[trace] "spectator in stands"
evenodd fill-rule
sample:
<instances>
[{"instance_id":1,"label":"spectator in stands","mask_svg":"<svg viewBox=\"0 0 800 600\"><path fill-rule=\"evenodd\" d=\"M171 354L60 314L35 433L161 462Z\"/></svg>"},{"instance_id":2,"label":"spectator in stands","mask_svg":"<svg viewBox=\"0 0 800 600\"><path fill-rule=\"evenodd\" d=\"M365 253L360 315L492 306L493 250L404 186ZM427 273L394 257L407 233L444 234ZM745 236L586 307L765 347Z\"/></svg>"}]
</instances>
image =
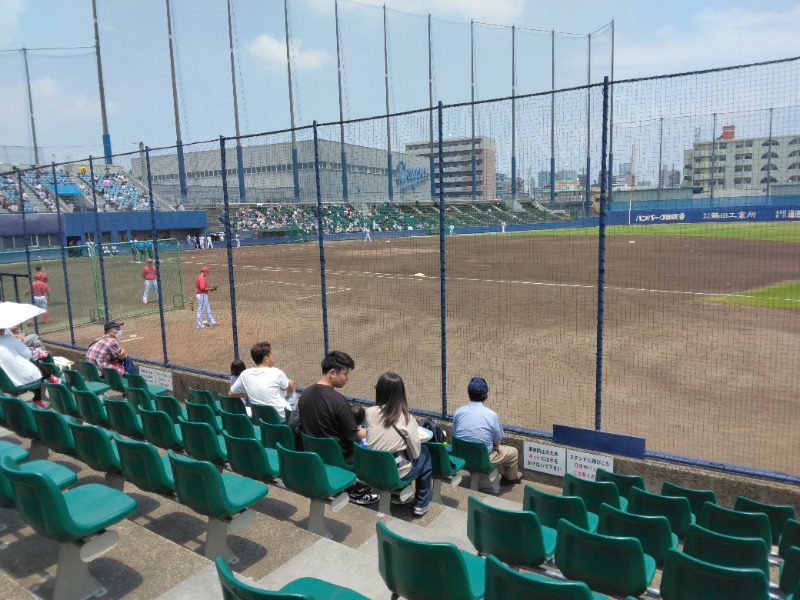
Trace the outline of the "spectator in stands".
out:
<instances>
[{"instance_id":1,"label":"spectator in stands","mask_svg":"<svg viewBox=\"0 0 800 600\"><path fill-rule=\"evenodd\" d=\"M6 335L6 329L0 329L0 366L6 374L14 386L26 385L42 379L42 374L38 368L32 361L33 355L30 349L14 335ZM33 401L42 408L46 407L42 400L41 387L33 391Z\"/></svg>"},{"instance_id":2,"label":"spectator in stands","mask_svg":"<svg viewBox=\"0 0 800 600\"><path fill-rule=\"evenodd\" d=\"M228 393L229 397L249 398L251 405L262 405L273 406L278 412L281 421L285 421L285 410L292 408L286 399L286 395L292 393L295 388L294 381L288 378L284 372L274 366L274 355L269 342L259 342L252 346L250 353L255 366L245 370L231 387Z\"/></svg>"},{"instance_id":3,"label":"spectator in stands","mask_svg":"<svg viewBox=\"0 0 800 600\"><path fill-rule=\"evenodd\" d=\"M432 493L432 462L429 449L421 443L419 430L416 420L410 413L403 380L397 373L387 372L379 377L375 390L376 405L366 409L366 446L372 449L393 452L401 479L409 481L416 477L415 485L414 516L422 516L428 512Z\"/></svg>"},{"instance_id":4,"label":"spectator in stands","mask_svg":"<svg viewBox=\"0 0 800 600\"><path fill-rule=\"evenodd\" d=\"M137 374L138 370L133 361L119 345L116 339L121 336L123 323L111 319L104 324L104 335L93 342L86 351L86 360L94 364L101 369L108 367L116 369L121 374L130 373Z\"/></svg>"},{"instance_id":5,"label":"spectator in stands","mask_svg":"<svg viewBox=\"0 0 800 600\"><path fill-rule=\"evenodd\" d=\"M518 452L516 448L501 444L504 434L496 413L485 406L489 390L486 380L480 377L473 377L468 384L469 403L458 408L454 414L453 423L453 435L467 441L480 442L485 444L489 453L490 462L501 470L501 483L508 485L518 483L522 480L523 474L518 468Z\"/></svg>"},{"instance_id":6,"label":"spectator in stands","mask_svg":"<svg viewBox=\"0 0 800 600\"><path fill-rule=\"evenodd\" d=\"M298 402L299 426L302 431L309 435L317 437L330 437L336 439L340 446L345 460L349 463L353 462L353 443L366 438L366 430L358 425L355 420L345 397L336 388L342 388L347 384L350 372L355 368L355 363L349 355L341 351L330 351L321 362L322 376L318 382L306 387L303 391ZM357 484L348 489L351 502L364 505L376 503L379 497L369 487L362 484Z\"/></svg>"}]
</instances>

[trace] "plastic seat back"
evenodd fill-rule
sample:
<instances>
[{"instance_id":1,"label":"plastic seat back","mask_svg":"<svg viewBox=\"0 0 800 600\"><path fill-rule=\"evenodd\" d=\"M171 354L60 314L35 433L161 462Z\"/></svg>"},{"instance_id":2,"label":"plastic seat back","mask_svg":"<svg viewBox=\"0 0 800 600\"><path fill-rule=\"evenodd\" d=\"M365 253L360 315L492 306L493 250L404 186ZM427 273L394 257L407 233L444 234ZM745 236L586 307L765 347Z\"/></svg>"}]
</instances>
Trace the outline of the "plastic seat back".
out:
<instances>
[{"instance_id":1,"label":"plastic seat back","mask_svg":"<svg viewBox=\"0 0 800 600\"><path fill-rule=\"evenodd\" d=\"M800 546L794 546L787 551L784 562L780 570L779 587L785 594L800 592Z\"/></svg>"},{"instance_id":2,"label":"plastic seat back","mask_svg":"<svg viewBox=\"0 0 800 600\"><path fill-rule=\"evenodd\" d=\"M80 360L78 364L79 368L82 372L86 381L92 381L100 383L105 383L103 377L95 364L85 360Z\"/></svg>"},{"instance_id":3,"label":"plastic seat back","mask_svg":"<svg viewBox=\"0 0 800 600\"><path fill-rule=\"evenodd\" d=\"M636 488L631 488L629 496L628 512L642 515L657 516L664 516L669 520L672 531L682 539L685 535L688 528L695 520L691 511L691 507L688 499L684 497L666 496L655 494Z\"/></svg>"},{"instance_id":4,"label":"plastic seat back","mask_svg":"<svg viewBox=\"0 0 800 600\"><path fill-rule=\"evenodd\" d=\"M646 489L643 478L639 475L615 473L604 469L597 469L596 476L596 481L601 482L612 482L617 486L620 497L627 499L630 488L635 487L642 489Z\"/></svg>"},{"instance_id":5,"label":"plastic seat back","mask_svg":"<svg viewBox=\"0 0 800 600\"><path fill-rule=\"evenodd\" d=\"M320 438L302 433L303 447L305 451L314 452L319 455L323 462L328 465L350 470L354 470L354 464L348 464L344 459L341 447L335 438Z\"/></svg>"},{"instance_id":6,"label":"plastic seat back","mask_svg":"<svg viewBox=\"0 0 800 600\"><path fill-rule=\"evenodd\" d=\"M166 395L156 395L154 398L156 410L167 413L173 422L177 425L179 422L179 417L188 420L185 410L179 401L175 397Z\"/></svg>"},{"instance_id":7,"label":"plastic seat back","mask_svg":"<svg viewBox=\"0 0 800 600\"><path fill-rule=\"evenodd\" d=\"M117 400L107 399L105 404L111 428L120 434L125 436L137 438L143 438L143 431L140 418L128 402L124 400Z\"/></svg>"},{"instance_id":8,"label":"plastic seat back","mask_svg":"<svg viewBox=\"0 0 800 600\"><path fill-rule=\"evenodd\" d=\"M41 386L41 380L20 386L15 386L4 370L0 367L0 391L11 396L16 396L25 392L33 390Z\"/></svg>"},{"instance_id":9,"label":"plastic seat back","mask_svg":"<svg viewBox=\"0 0 800 600\"><path fill-rule=\"evenodd\" d=\"M280 472L277 451L272 449L265 449L258 439L234 437L223 431L228 453L228 459L233 471L241 475L261 481L270 480L279 476Z\"/></svg>"},{"instance_id":10,"label":"plastic seat back","mask_svg":"<svg viewBox=\"0 0 800 600\"><path fill-rule=\"evenodd\" d=\"M209 424L201 422L193 422L180 420L180 424L185 450L188 455L200 461L207 461L217 464L224 464L227 460L227 453L219 437Z\"/></svg>"},{"instance_id":11,"label":"plastic seat back","mask_svg":"<svg viewBox=\"0 0 800 600\"><path fill-rule=\"evenodd\" d=\"M475 442L469 441L453 436L452 441L452 454L464 460L465 464L464 468L469 471L484 473L488 473L496 468L491 464L487 447L481 442Z\"/></svg>"},{"instance_id":12,"label":"plastic seat back","mask_svg":"<svg viewBox=\"0 0 800 600\"><path fill-rule=\"evenodd\" d=\"M668 481L662 483L661 495L666 496L671 496L684 497L688 499L690 504L691 510L696 519L698 517L703 506L706 502L710 502L716 505L716 497L713 490L705 490L688 488L677 485Z\"/></svg>"},{"instance_id":13,"label":"plastic seat back","mask_svg":"<svg viewBox=\"0 0 800 600\"><path fill-rule=\"evenodd\" d=\"M764 512L744 512L726 508L713 504L706 503L703 507L697 524L716 532L735 537L754 537L762 539L768 548L771 546L772 540L771 527L769 518Z\"/></svg>"},{"instance_id":14,"label":"plastic seat back","mask_svg":"<svg viewBox=\"0 0 800 600\"><path fill-rule=\"evenodd\" d=\"M622 537L633 537L639 540L645 553L653 557L658 567L662 565L668 550L677 548L678 542L677 534L672 533L668 519L663 516L653 516L639 515L614 508L607 504L602 504L600 510L600 519L597 532L603 535Z\"/></svg>"},{"instance_id":15,"label":"plastic seat back","mask_svg":"<svg viewBox=\"0 0 800 600\"><path fill-rule=\"evenodd\" d=\"M149 394L159 394L170 390L162 386L154 384L149 384L143 375L137 374L128 374L127 376L129 389L137 389L142 390Z\"/></svg>"},{"instance_id":16,"label":"plastic seat back","mask_svg":"<svg viewBox=\"0 0 800 600\"><path fill-rule=\"evenodd\" d=\"M615 483L608 481L593 481L577 477L568 473L564 475L563 490L563 495L568 496L578 496L583 499L588 511L595 513L599 513L600 507L604 503L616 508L624 510L627 506L627 500L622 498Z\"/></svg>"},{"instance_id":17,"label":"plastic seat back","mask_svg":"<svg viewBox=\"0 0 800 600\"><path fill-rule=\"evenodd\" d=\"M261 431L261 440L263 445L267 448L277 449L277 444L282 444L286 449L295 450L296 446L294 433L288 425L282 424L279 425L269 424L259 420L257 423Z\"/></svg>"},{"instance_id":18,"label":"plastic seat back","mask_svg":"<svg viewBox=\"0 0 800 600\"><path fill-rule=\"evenodd\" d=\"M778 552L780 556L785 558L787 553L792 546L800 546L800 521L794 519L790 519L783 525Z\"/></svg>"},{"instance_id":19,"label":"plastic seat back","mask_svg":"<svg viewBox=\"0 0 800 600\"><path fill-rule=\"evenodd\" d=\"M311 499L324 500L350 486L355 480L355 475L348 472L349 477L342 479L340 485L334 486L328 476L328 469L336 469L332 467L326 467L317 453L289 450L279 443L276 447L279 458L280 477L287 488L292 491Z\"/></svg>"},{"instance_id":20,"label":"plastic seat back","mask_svg":"<svg viewBox=\"0 0 800 600\"><path fill-rule=\"evenodd\" d=\"M213 410L207 404L200 404L193 402L189 402L185 405L188 421L198 423L204 423L210 426L216 434L221 434L223 428L221 420Z\"/></svg>"},{"instance_id":21,"label":"plastic seat back","mask_svg":"<svg viewBox=\"0 0 800 600\"><path fill-rule=\"evenodd\" d=\"M790 505L779 505L763 503L744 496L738 496L734 505L735 510L746 512L761 512L767 514L770 521L772 537L772 543L776 545L779 544L781 533L785 524L788 520L796 518L796 513L794 507Z\"/></svg>"},{"instance_id":22,"label":"plastic seat back","mask_svg":"<svg viewBox=\"0 0 800 600\"><path fill-rule=\"evenodd\" d=\"M545 533L535 513L528 511L511 511L490 506L470 495L468 502L467 534L470 541L481 555L493 554L507 564L532 569L538 567L552 556L556 540L556 530L548 528Z\"/></svg>"},{"instance_id":23,"label":"plastic seat back","mask_svg":"<svg viewBox=\"0 0 800 600\"><path fill-rule=\"evenodd\" d=\"M106 384L113 390L121 394L126 395L127 393L127 385L122 375L115 369L111 367L103 367L103 378Z\"/></svg>"},{"instance_id":24,"label":"plastic seat back","mask_svg":"<svg viewBox=\"0 0 800 600\"><path fill-rule=\"evenodd\" d=\"M555 529L558 525L559 520L564 519L583 529L591 531L596 530L598 523L598 516L594 513L589 514L583 501L580 497L555 495L540 490L529 484L524 487L523 509L536 513L542 525Z\"/></svg>"},{"instance_id":25,"label":"plastic seat back","mask_svg":"<svg viewBox=\"0 0 800 600\"><path fill-rule=\"evenodd\" d=\"M125 479L145 491L161 494L170 494L174 492L175 486L171 471L170 463L165 464L164 460L158 453L154 446L146 442L117 437L115 441L119 456L121 470Z\"/></svg>"},{"instance_id":26,"label":"plastic seat back","mask_svg":"<svg viewBox=\"0 0 800 600\"><path fill-rule=\"evenodd\" d=\"M471 561L472 571L471 573L462 552L454 544L442 543L418 542L401 537L389 530L383 522L377 522L377 533L379 572L390 591L405 598L432 598L465 600L482 598L485 590L485 570L484 559L472 557L478 560Z\"/></svg>"},{"instance_id":27,"label":"plastic seat back","mask_svg":"<svg viewBox=\"0 0 800 600\"><path fill-rule=\"evenodd\" d=\"M215 414L218 414L220 409L218 404L214 398L213 394L207 390L194 389L189 387L190 397L189 402L192 403L205 405L212 409Z\"/></svg>"},{"instance_id":28,"label":"plastic seat back","mask_svg":"<svg viewBox=\"0 0 800 600\"><path fill-rule=\"evenodd\" d=\"M58 453L74 456L76 451L73 436L68 425L69 422L74 422L72 418L63 415L55 411L47 410L31 410L36 422L39 434L39 439L51 450Z\"/></svg>"},{"instance_id":29,"label":"plastic seat back","mask_svg":"<svg viewBox=\"0 0 800 600\"><path fill-rule=\"evenodd\" d=\"M631 537L617 537L601 535L584 530L562 519L558 525L558 535L555 556L556 565L568 579L583 581L594 591L617 596L639 596L645 592L655 573L655 560L645 555L638 540Z\"/></svg>"},{"instance_id":30,"label":"plastic seat back","mask_svg":"<svg viewBox=\"0 0 800 600\"><path fill-rule=\"evenodd\" d=\"M433 478L439 479L451 477L464 468L465 463L464 459L455 456L451 456L444 444L436 442L429 441L424 443L428 448L431 455L433 471Z\"/></svg>"},{"instance_id":31,"label":"plastic seat back","mask_svg":"<svg viewBox=\"0 0 800 600\"><path fill-rule=\"evenodd\" d=\"M61 370L58 366L51 362L44 362L44 358L38 361L39 367L45 378L56 377L54 378L63 379L63 374Z\"/></svg>"},{"instance_id":32,"label":"plastic seat back","mask_svg":"<svg viewBox=\"0 0 800 600\"><path fill-rule=\"evenodd\" d=\"M46 382L44 386L48 397L58 412L77 418L81 418L80 412L76 400L71 391L64 383L52 383Z\"/></svg>"},{"instance_id":33,"label":"plastic seat back","mask_svg":"<svg viewBox=\"0 0 800 600\"><path fill-rule=\"evenodd\" d=\"M284 423L284 421L276 408L270 405L250 404L250 407L253 420L257 423L260 421L275 425Z\"/></svg>"},{"instance_id":34,"label":"plastic seat back","mask_svg":"<svg viewBox=\"0 0 800 600\"><path fill-rule=\"evenodd\" d=\"M562 581L532 573L521 573L510 568L490 554L486 559L486 572L485 595L484 600L526 600L530 599L545 600L596 600L588 586L582 582Z\"/></svg>"},{"instance_id":35,"label":"plastic seat back","mask_svg":"<svg viewBox=\"0 0 800 600\"><path fill-rule=\"evenodd\" d=\"M393 491L402 489L409 485L410 481L404 481L399 477L397 464L392 453L387 451L370 449L363 447L359 444L354 444L354 466L358 479L379 490Z\"/></svg>"},{"instance_id":36,"label":"plastic seat back","mask_svg":"<svg viewBox=\"0 0 800 600\"><path fill-rule=\"evenodd\" d=\"M85 391L89 391L86 382L81 373L73 369L64 369L63 372L65 376L68 387L75 390Z\"/></svg>"},{"instance_id":37,"label":"plastic seat back","mask_svg":"<svg viewBox=\"0 0 800 600\"><path fill-rule=\"evenodd\" d=\"M713 565L671 549L666 555L660 586L660 595L663 600L682 600L686 598L697 600L765 600L769 599L768 580L760 569L737 569Z\"/></svg>"},{"instance_id":38,"label":"plastic seat back","mask_svg":"<svg viewBox=\"0 0 800 600\"><path fill-rule=\"evenodd\" d=\"M112 443L110 434L104 429L95 425L71 423L69 425L75 442L76 452L79 459L95 470L115 474L120 473L120 462L116 448Z\"/></svg>"},{"instance_id":39,"label":"plastic seat back","mask_svg":"<svg viewBox=\"0 0 800 600\"><path fill-rule=\"evenodd\" d=\"M89 423L105 427L109 426L108 416L103 402L95 393L88 391L75 391L73 395L81 418L85 421Z\"/></svg>"},{"instance_id":40,"label":"plastic seat back","mask_svg":"<svg viewBox=\"0 0 800 600\"><path fill-rule=\"evenodd\" d=\"M144 437L149 443L160 448L166 449L183 450L183 440L180 428L172 421L167 413L160 411L155 411L141 410L139 416L141 420Z\"/></svg>"},{"instance_id":41,"label":"plastic seat back","mask_svg":"<svg viewBox=\"0 0 800 600\"><path fill-rule=\"evenodd\" d=\"M221 411L227 412L233 414L241 414L246 415L247 413L244 399L240 398L232 397L222 394L218 394L218 399Z\"/></svg>"},{"instance_id":42,"label":"plastic seat back","mask_svg":"<svg viewBox=\"0 0 800 600\"><path fill-rule=\"evenodd\" d=\"M21 437L33 439L39 439L38 427L33 416L32 409L26 402L21 399L14 397L2 397L0 399L8 428Z\"/></svg>"},{"instance_id":43,"label":"plastic seat back","mask_svg":"<svg viewBox=\"0 0 800 600\"><path fill-rule=\"evenodd\" d=\"M715 532L695 524L689 527L683 546L683 552L702 561L721 566L736 568L757 568L763 571L766 577L769 578L769 549L762 539L751 537L734 537Z\"/></svg>"},{"instance_id":44,"label":"plastic seat back","mask_svg":"<svg viewBox=\"0 0 800 600\"><path fill-rule=\"evenodd\" d=\"M232 436L240 438L249 438L256 439L255 429L250 418L245 414L228 413L224 411L221 411L223 430Z\"/></svg>"},{"instance_id":45,"label":"plastic seat back","mask_svg":"<svg viewBox=\"0 0 800 600\"><path fill-rule=\"evenodd\" d=\"M139 412L141 409L150 410L155 410L155 406L151 396L146 390L133 387L129 387L127 391L127 399L135 411Z\"/></svg>"}]
</instances>

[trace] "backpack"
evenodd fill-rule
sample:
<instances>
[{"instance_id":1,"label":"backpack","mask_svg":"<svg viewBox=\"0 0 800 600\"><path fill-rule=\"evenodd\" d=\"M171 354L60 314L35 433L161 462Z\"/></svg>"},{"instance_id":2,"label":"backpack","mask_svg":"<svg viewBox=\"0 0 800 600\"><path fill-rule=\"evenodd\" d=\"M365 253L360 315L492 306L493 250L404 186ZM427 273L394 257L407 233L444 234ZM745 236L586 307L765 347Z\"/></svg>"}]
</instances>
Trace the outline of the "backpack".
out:
<instances>
[{"instance_id":1,"label":"backpack","mask_svg":"<svg viewBox=\"0 0 800 600\"><path fill-rule=\"evenodd\" d=\"M432 437L430 441L447 444L447 434L436 422L429 418L427 418L420 423L420 427L427 429L432 432Z\"/></svg>"}]
</instances>

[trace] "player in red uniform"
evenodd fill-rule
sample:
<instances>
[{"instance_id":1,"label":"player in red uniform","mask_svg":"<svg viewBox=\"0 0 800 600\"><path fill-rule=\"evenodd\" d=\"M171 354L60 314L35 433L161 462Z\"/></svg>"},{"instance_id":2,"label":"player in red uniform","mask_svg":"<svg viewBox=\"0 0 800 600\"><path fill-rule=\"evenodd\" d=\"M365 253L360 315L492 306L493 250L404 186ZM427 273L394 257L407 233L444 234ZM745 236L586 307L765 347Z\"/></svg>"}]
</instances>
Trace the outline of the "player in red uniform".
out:
<instances>
[{"instance_id":1,"label":"player in red uniform","mask_svg":"<svg viewBox=\"0 0 800 600\"><path fill-rule=\"evenodd\" d=\"M205 276L210 272L209 267L203 266L196 280L196 296L197 302L196 325L198 330L204 328L203 319L204 314L207 318L207 327L214 327L216 324L211 313L208 297L209 292L217 289L216 286L209 287Z\"/></svg>"}]
</instances>

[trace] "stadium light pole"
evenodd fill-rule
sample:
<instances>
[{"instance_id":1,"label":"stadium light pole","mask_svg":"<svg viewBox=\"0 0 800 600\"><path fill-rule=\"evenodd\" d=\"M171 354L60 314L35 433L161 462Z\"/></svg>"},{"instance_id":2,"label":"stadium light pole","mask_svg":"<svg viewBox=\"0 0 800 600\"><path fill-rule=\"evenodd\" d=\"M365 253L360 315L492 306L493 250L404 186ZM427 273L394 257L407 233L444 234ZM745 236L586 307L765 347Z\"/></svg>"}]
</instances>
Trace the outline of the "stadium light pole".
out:
<instances>
[{"instance_id":1,"label":"stadium light pole","mask_svg":"<svg viewBox=\"0 0 800 600\"><path fill-rule=\"evenodd\" d=\"M551 33L551 116L551 133L550 148L551 152L550 163L550 191L549 208L552 210L555 204L555 116L555 30L553 29Z\"/></svg>"},{"instance_id":2,"label":"stadium light pole","mask_svg":"<svg viewBox=\"0 0 800 600\"><path fill-rule=\"evenodd\" d=\"M291 64L288 7L288 0L284 0L284 11L285 33L288 82L289 105L290 111L291 145L293 188L295 201L300 199L299 173L295 123Z\"/></svg>"},{"instance_id":3,"label":"stadium light pole","mask_svg":"<svg viewBox=\"0 0 800 600\"><path fill-rule=\"evenodd\" d=\"M477 195L476 150L475 127L475 71L474 48L474 21L470 21L470 39L471 47L470 51L471 69L471 195L473 202Z\"/></svg>"},{"instance_id":4,"label":"stadium light pole","mask_svg":"<svg viewBox=\"0 0 800 600\"><path fill-rule=\"evenodd\" d=\"M177 94L177 86L171 20L170 0L165 0L166 2L168 41L170 61L173 103L176 137L176 144L181 200L184 205L187 197L187 188L185 166L182 141L179 110Z\"/></svg>"},{"instance_id":5,"label":"stadium light pole","mask_svg":"<svg viewBox=\"0 0 800 600\"><path fill-rule=\"evenodd\" d=\"M231 1L228 0L227 5L229 44L233 102L235 127L236 145L237 168L239 191L239 200L241 204L245 199L245 182L240 129L237 91L235 69L235 58L233 42L232 15L232 8Z\"/></svg>"},{"instance_id":6,"label":"stadium light pole","mask_svg":"<svg viewBox=\"0 0 800 600\"><path fill-rule=\"evenodd\" d=\"M428 80L429 102L430 111L429 114L429 159L430 189L431 199L435 200L434 151L434 119L433 88L433 68L432 45L432 36L431 15L429 12L428 17Z\"/></svg>"},{"instance_id":7,"label":"stadium light pole","mask_svg":"<svg viewBox=\"0 0 800 600\"><path fill-rule=\"evenodd\" d=\"M335 12L336 42L337 56L338 98L339 112L340 144L341 169L343 199L346 203L349 198L347 167L347 158L345 142L343 103L342 68L340 38L341 35L339 23L338 0L334 3Z\"/></svg>"},{"instance_id":8,"label":"stadium light pole","mask_svg":"<svg viewBox=\"0 0 800 600\"><path fill-rule=\"evenodd\" d=\"M385 91L386 118L387 134L387 153L388 185L388 199L393 201L393 178L391 134L390 104L389 83L388 50L387 15L385 3L383 6L383 24L384 46Z\"/></svg>"},{"instance_id":9,"label":"stadium light pole","mask_svg":"<svg viewBox=\"0 0 800 600\"><path fill-rule=\"evenodd\" d=\"M27 48L23 47L22 49L26 78L28 102L32 137L34 149L34 161L37 165L39 161L38 147L35 127L35 123L32 99L28 61L27 54Z\"/></svg>"},{"instance_id":10,"label":"stadium light pole","mask_svg":"<svg viewBox=\"0 0 800 600\"><path fill-rule=\"evenodd\" d=\"M512 78L511 87L512 91L511 100L511 189L512 202L516 200L517 191L516 186L516 30L515 25L512 25Z\"/></svg>"},{"instance_id":11,"label":"stadium light pole","mask_svg":"<svg viewBox=\"0 0 800 600\"><path fill-rule=\"evenodd\" d=\"M98 76L101 116L103 132L102 136L105 164L112 165L112 151L111 142L108 125L105 95L101 57L99 31L96 0L92 0L93 18L95 42L95 48Z\"/></svg>"}]
</instances>

